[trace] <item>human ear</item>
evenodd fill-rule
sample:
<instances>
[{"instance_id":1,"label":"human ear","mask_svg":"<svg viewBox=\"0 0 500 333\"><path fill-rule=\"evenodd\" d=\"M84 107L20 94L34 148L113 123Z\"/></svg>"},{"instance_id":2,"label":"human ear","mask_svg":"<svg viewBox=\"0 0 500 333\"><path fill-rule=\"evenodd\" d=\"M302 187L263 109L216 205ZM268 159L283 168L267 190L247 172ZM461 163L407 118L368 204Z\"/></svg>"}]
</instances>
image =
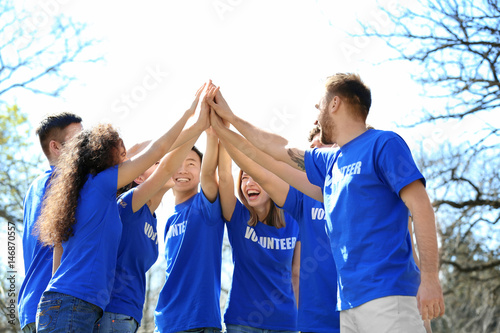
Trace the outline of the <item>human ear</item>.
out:
<instances>
[{"instance_id":1,"label":"human ear","mask_svg":"<svg viewBox=\"0 0 500 333\"><path fill-rule=\"evenodd\" d=\"M49 149L51 153L51 155L58 157L61 153L61 151L62 145L58 142L54 140L51 140L49 143Z\"/></svg>"},{"instance_id":2,"label":"human ear","mask_svg":"<svg viewBox=\"0 0 500 333\"><path fill-rule=\"evenodd\" d=\"M142 175L139 176L133 181L139 185L143 183L144 181L144 179Z\"/></svg>"}]
</instances>

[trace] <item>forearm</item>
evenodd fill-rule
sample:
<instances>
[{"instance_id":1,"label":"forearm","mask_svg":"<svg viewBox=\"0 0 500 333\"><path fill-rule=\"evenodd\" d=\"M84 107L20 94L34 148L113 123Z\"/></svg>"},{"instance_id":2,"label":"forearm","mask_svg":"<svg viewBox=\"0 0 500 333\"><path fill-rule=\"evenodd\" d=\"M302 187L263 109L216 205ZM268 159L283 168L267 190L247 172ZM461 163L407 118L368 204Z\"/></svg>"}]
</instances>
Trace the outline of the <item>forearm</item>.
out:
<instances>
[{"instance_id":1,"label":"forearm","mask_svg":"<svg viewBox=\"0 0 500 333\"><path fill-rule=\"evenodd\" d=\"M226 221L230 221L236 204L236 197L234 191L234 181L232 173L232 161L229 155L223 146L219 143L218 169L219 183L219 192L222 212L224 217Z\"/></svg>"},{"instance_id":2,"label":"forearm","mask_svg":"<svg viewBox=\"0 0 500 333\"><path fill-rule=\"evenodd\" d=\"M196 140L201 134L205 129L197 122L190 126L186 128L179 134L169 150L170 151L171 151L181 146L187 142L193 140L191 139L195 139L194 142L196 142Z\"/></svg>"},{"instance_id":3,"label":"forearm","mask_svg":"<svg viewBox=\"0 0 500 333\"><path fill-rule=\"evenodd\" d=\"M266 131L255 126L243 119L233 114L233 117L229 120L234 127L251 143L256 147L271 156L277 160L286 162L290 159L287 150L288 141L284 138L276 134Z\"/></svg>"},{"instance_id":4,"label":"forearm","mask_svg":"<svg viewBox=\"0 0 500 333\"><path fill-rule=\"evenodd\" d=\"M434 277L438 275L439 271L439 261L437 239L434 213L432 207L430 206L425 207L419 211L412 213L419 258L419 267L423 278L429 274Z\"/></svg>"},{"instance_id":5,"label":"forearm","mask_svg":"<svg viewBox=\"0 0 500 333\"><path fill-rule=\"evenodd\" d=\"M135 189L132 201L132 208L135 213L154 196L160 191L166 192L169 189L163 189L168 181L180 166L193 146L197 138L195 137L178 148L164 156L161 160L157 168L148 179L147 179Z\"/></svg>"},{"instance_id":6,"label":"forearm","mask_svg":"<svg viewBox=\"0 0 500 333\"><path fill-rule=\"evenodd\" d=\"M206 149L203 160L201 172L201 187L207 199L212 202L216 199L218 191L217 177L216 172L218 160L218 139L216 135L212 133L207 132L207 142Z\"/></svg>"},{"instance_id":7,"label":"forearm","mask_svg":"<svg viewBox=\"0 0 500 333\"><path fill-rule=\"evenodd\" d=\"M237 143L234 147L254 162L265 168L291 186L292 186L310 197L322 202L323 198L322 192L320 188L310 183L304 171L298 170L283 162L277 160L257 148L242 136L224 127L217 127L217 132L222 140L229 142L233 142ZM238 157L233 153L235 161L238 163ZM245 171L245 167L240 165Z\"/></svg>"},{"instance_id":8,"label":"forearm","mask_svg":"<svg viewBox=\"0 0 500 333\"><path fill-rule=\"evenodd\" d=\"M279 206L283 206L286 200L287 194L288 196L289 185L277 176L260 165L255 162L237 149L227 141L223 139L220 140L231 157L239 167L252 177L254 181L258 183L267 193L274 202Z\"/></svg>"},{"instance_id":9,"label":"forearm","mask_svg":"<svg viewBox=\"0 0 500 333\"><path fill-rule=\"evenodd\" d=\"M301 243L302 242L298 241L295 246L293 257L292 266L292 284L296 300L297 308L299 305L299 301L300 281L300 268L301 260L300 262L301 250Z\"/></svg>"}]
</instances>

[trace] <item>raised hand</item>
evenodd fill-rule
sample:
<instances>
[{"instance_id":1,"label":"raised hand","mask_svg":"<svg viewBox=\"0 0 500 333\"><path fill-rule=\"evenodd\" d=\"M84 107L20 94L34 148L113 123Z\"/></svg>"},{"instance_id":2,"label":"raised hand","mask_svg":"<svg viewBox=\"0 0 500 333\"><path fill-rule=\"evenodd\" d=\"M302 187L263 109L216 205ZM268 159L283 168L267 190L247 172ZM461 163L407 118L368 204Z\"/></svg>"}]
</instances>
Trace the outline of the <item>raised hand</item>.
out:
<instances>
[{"instance_id":1,"label":"raised hand","mask_svg":"<svg viewBox=\"0 0 500 333\"><path fill-rule=\"evenodd\" d=\"M208 103L217 114L219 116L227 121L231 122L231 119L234 115L232 111L220 92L220 87L216 87L212 85L207 91Z\"/></svg>"},{"instance_id":2,"label":"raised hand","mask_svg":"<svg viewBox=\"0 0 500 333\"><path fill-rule=\"evenodd\" d=\"M197 91L195 95L195 98L192 104L188 110L186 110L186 114L190 116L189 117L193 116L196 110L197 106L199 102L200 97L206 85L206 83L204 83Z\"/></svg>"},{"instance_id":3,"label":"raised hand","mask_svg":"<svg viewBox=\"0 0 500 333\"><path fill-rule=\"evenodd\" d=\"M212 109L210 113L210 122L212 129L216 131L217 132L223 127L225 127L225 125L222 118Z\"/></svg>"},{"instance_id":4,"label":"raised hand","mask_svg":"<svg viewBox=\"0 0 500 333\"><path fill-rule=\"evenodd\" d=\"M210 126L210 118L209 120L210 112L210 107L207 102L207 95L205 95L201 102L200 111L200 113L197 122L197 123L203 131L204 130L208 129ZM211 83L212 82L208 83L211 84Z\"/></svg>"}]
</instances>

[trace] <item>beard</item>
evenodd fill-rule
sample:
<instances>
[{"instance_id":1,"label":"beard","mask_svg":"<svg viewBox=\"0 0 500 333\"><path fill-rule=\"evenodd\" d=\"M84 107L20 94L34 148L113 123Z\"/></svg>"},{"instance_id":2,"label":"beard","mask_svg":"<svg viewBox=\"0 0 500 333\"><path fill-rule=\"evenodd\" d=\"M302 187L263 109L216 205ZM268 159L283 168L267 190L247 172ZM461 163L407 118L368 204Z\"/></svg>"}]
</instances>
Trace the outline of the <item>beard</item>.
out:
<instances>
[{"instance_id":1,"label":"beard","mask_svg":"<svg viewBox=\"0 0 500 333\"><path fill-rule=\"evenodd\" d=\"M323 144L328 145L332 145L336 143L334 138L335 126L332 120L328 118L323 115L321 115L318 120L318 124L320 125L320 139Z\"/></svg>"}]
</instances>

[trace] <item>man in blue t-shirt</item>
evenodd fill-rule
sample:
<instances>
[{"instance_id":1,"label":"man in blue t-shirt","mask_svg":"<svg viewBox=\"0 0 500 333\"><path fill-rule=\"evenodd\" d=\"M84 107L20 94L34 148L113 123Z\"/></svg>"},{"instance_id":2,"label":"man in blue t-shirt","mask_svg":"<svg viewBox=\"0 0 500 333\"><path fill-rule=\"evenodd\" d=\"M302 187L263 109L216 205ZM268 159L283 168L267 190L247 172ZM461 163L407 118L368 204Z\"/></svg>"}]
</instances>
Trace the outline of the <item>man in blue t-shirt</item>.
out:
<instances>
[{"instance_id":1,"label":"man in blue t-shirt","mask_svg":"<svg viewBox=\"0 0 500 333\"><path fill-rule=\"evenodd\" d=\"M392 132L367 129L366 120L371 103L371 91L356 74L337 74L327 79L324 93L316 107L319 111L317 122L321 131L321 141L325 143L337 143L339 147L337 151L316 149L304 151L294 148L287 148L288 141L281 136L263 131L235 115L222 97L208 102L219 116L228 121L255 146L278 160L285 162L298 170L305 171L310 182L322 188L329 237L338 275L338 290L337 307L340 312L341 330L356 332L425 332L422 320L432 319L444 315L444 300L438 276L439 272L436 229L433 209L425 189L425 181L415 164L408 147L401 137ZM420 272L412 256L411 240L408 230L408 211L412 213L420 256ZM286 180L289 184L302 191L303 183L301 176ZM285 180L286 174L276 173Z\"/></svg>"},{"instance_id":2,"label":"man in blue t-shirt","mask_svg":"<svg viewBox=\"0 0 500 333\"><path fill-rule=\"evenodd\" d=\"M175 212L167 221L165 229L165 258L167 263L165 283L159 295L155 315L155 332L166 333L192 331L210 333L221 332L221 321L220 302L222 245L224 225L218 195L218 187L215 176L217 161L217 137L208 129L207 134L207 149L202 163L202 154L194 147L187 156L182 165L172 177L174 184L173 191L175 198ZM201 178L201 191L198 190Z\"/></svg>"},{"instance_id":3,"label":"man in blue t-shirt","mask_svg":"<svg viewBox=\"0 0 500 333\"><path fill-rule=\"evenodd\" d=\"M49 162L50 168L32 182L24 199L24 207L23 222L24 226L22 242L25 272L25 278L20 289L18 301L19 307L19 320L23 332L36 332L35 323L38 303L52 275L52 249L48 247L43 247L33 232L33 228L41 210L42 200L54 169L62 150L64 143L82 130L82 119L74 114L65 112L48 116L42 120L36 131L43 151Z\"/></svg>"}]
</instances>

